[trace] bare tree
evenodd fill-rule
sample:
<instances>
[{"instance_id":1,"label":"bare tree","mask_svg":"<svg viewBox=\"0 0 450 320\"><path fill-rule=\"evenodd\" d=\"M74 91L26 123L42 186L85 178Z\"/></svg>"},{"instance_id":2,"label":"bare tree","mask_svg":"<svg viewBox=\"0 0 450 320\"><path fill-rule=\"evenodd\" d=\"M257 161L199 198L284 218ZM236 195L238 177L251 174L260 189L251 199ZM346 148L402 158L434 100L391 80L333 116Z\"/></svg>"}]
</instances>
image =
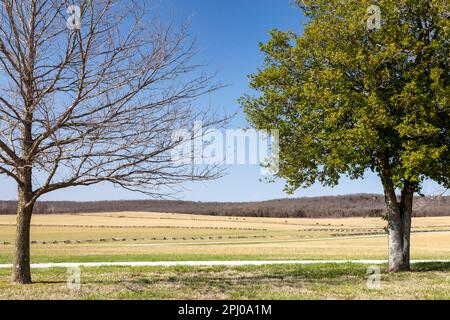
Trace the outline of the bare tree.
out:
<instances>
[{"instance_id":1,"label":"bare tree","mask_svg":"<svg viewBox=\"0 0 450 320\"><path fill-rule=\"evenodd\" d=\"M34 205L41 196L59 189L76 186L85 186L108 182L127 189L157 196L165 193L159 186L174 186L184 181L214 178L217 172L210 167L194 168L188 164L182 164L171 161L170 151L182 141L172 141L171 134L173 129L190 125L206 113L192 106L196 98L217 88L192 60L195 50L185 26L178 28L160 23L158 19L149 20L148 11L145 1L95 0L80 0L77 8L67 1L55 0L2 0L0 8L0 172L16 182L18 189L18 202L13 281L17 283L30 283L30 224ZM205 125L215 123L210 119L205 119Z\"/></svg>"}]
</instances>

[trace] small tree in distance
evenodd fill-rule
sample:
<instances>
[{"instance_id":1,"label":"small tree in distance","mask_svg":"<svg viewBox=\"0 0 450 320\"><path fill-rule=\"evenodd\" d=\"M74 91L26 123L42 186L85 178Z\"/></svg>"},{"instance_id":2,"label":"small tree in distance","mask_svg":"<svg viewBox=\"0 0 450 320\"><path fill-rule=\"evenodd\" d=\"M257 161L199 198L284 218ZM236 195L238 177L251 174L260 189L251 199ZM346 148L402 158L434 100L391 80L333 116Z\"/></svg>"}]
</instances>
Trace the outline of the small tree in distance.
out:
<instances>
[{"instance_id":1,"label":"small tree in distance","mask_svg":"<svg viewBox=\"0 0 450 320\"><path fill-rule=\"evenodd\" d=\"M450 3L442 0L348 0L305 0L297 2L308 18L303 35L299 36L293 32L273 30L269 42L260 46L266 57L264 67L251 77L251 87L262 94L255 97L245 96L240 100L252 124L258 128L274 127L280 130L280 177L287 178L287 190L292 192L301 187L308 187L318 181L326 186L336 186L343 174L355 180L363 177L368 170L377 173L383 184L387 209L389 248L389 272L410 270L410 242L411 222L414 194L421 191L424 180L433 180L445 187L450 185Z\"/></svg>"},{"instance_id":2,"label":"small tree in distance","mask_svg":"<svg viewBox=\"0 0 450 320\"><path fill-rule=\"evenodd\" d=\"M190 127L195 120L202 120L205 127L217 124L205 111L191 106L197 97L217 89L192 60L195 51L185 26L176 31L171 24L166 26L157 19L150 19L145 1L97 0L80 0L75 7L70 1L52 0L5 0L0 3L0 66L1 74L0 91L0 173L16 181L18 192L17 227L12 282L24 284L31 282L30 265L30 224L34 205L41 196L62 188L91 185L107 182L129 190L138 191L154 196L164 193L159 186L173 186L185 181L215 178L218 172L212 167L194 168L190 165L171 161L171 150L182 142L171 140L172 130L182 127Z\"/></svg>"}]
</instances>

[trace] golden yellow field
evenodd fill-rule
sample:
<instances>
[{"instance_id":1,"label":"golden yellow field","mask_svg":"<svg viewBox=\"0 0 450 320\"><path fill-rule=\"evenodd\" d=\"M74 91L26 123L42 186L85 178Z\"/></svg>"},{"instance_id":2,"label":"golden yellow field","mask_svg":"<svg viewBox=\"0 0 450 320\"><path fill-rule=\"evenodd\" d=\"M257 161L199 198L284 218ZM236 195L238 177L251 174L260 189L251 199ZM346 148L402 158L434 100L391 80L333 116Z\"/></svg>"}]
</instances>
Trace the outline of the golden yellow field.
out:
<instances>
[{"instance_id":1,"label":"golden yellow field","mask_svg":"<svg viewBox=\"0 0 450 320\"><path fill-rule=\"evenodd\" d=\"M84 261L165 260L233 260L250 259L254 260L279 259L385 259L387 255L387 238L384 232L385 221L380 218L316 219L252 218L221 217L176 214L123 212L119 213L84 214L74 215L34 215L32 222L32 262ZM413 224L412 259L450 259L450 217L434 217L432 218L415 218ZM14 237L15 216L0 216L0 263L9 263L11 259Z\"/></svg>"}]
</instances>

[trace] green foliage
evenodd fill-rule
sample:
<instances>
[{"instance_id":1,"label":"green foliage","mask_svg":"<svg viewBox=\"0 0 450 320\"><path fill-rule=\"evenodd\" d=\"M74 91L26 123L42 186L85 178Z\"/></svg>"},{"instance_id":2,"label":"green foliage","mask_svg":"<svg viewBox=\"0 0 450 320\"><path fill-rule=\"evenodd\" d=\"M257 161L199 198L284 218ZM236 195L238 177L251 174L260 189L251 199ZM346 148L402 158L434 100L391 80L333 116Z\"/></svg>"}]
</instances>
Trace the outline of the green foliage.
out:
<instances>
[{"instance_id":1,"label":"green foliage","mask_svg":"<svg viewBox=\"0 0 450 320\"><path fill-rule=\"evenodd\" d=\"M382 0L378 1L358 0L306 0L297 2L309 18L302 36L289 31L272 30L270 42L259 45L265 56L265 65L255 74L251 75L251 88L261 93L255 96L244 96L240 101L252 125L258 128L276 128L280 130L280 176L288 179L287 191L310 186L317 181L330 186L336 185L343 174L353 179L361 178L368 169L375 172L387 171L396 187L402 187L405 180L420 186L425 179L431 179L446 186L450 185L450 6L448 0ZM367 27L368 7L374 3L381 8L381 30L370 31Z\"/></svg>"}]
</instances>

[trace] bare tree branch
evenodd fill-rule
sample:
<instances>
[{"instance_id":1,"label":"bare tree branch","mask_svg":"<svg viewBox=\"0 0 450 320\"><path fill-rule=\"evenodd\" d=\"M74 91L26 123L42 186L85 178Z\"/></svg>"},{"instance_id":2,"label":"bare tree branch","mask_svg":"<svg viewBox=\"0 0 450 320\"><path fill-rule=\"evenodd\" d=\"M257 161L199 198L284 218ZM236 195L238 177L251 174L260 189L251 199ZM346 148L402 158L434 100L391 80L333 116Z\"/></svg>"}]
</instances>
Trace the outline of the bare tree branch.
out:
<instances>
[{"instance_id":1,"label":"bare tree branch","mask_svg":"<svg viewBox=\"0 0 450 320\"><path fill-rule=\"evenodd\" d=\"M31 197L27 200L33 204L42 195L59 189L76 186L86 186L106 182L128 189L155 196L164 196L164 187L175 187L184 181L213 179L221 173L216 167L195 167L191 164L174 163L171 158L171 150L179 145L182 141L172 141L171 134L174 129L191 126L197 120L202 120L206 127L222 123L226 119L216 119L204 109L193 105L199 97L218 89L219 85L212 85L212 78L202 72L203 66L194 64L195 42L190 39L187 24L177 29L172 23L164 24L150 12L148 1L82 0L78 3L81 11L81 30L70 30L66 24L69 1L43 0L2 0L0 4L0 71L2 80L0 90L0 173L12 178L23 187L27 173L31 175Z\"/></svg>"}]
</instances>

